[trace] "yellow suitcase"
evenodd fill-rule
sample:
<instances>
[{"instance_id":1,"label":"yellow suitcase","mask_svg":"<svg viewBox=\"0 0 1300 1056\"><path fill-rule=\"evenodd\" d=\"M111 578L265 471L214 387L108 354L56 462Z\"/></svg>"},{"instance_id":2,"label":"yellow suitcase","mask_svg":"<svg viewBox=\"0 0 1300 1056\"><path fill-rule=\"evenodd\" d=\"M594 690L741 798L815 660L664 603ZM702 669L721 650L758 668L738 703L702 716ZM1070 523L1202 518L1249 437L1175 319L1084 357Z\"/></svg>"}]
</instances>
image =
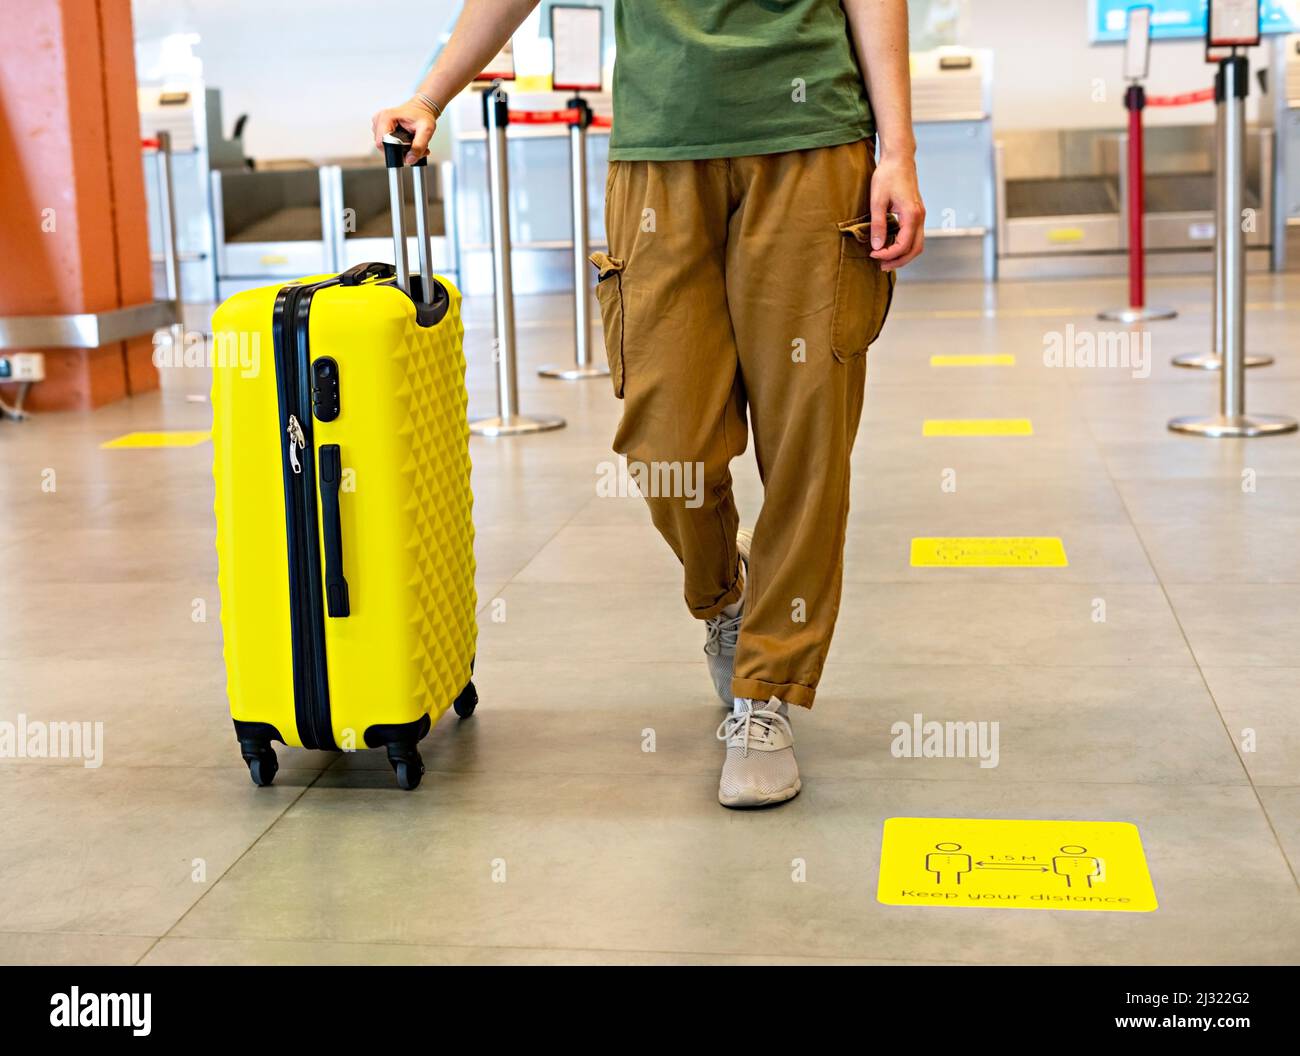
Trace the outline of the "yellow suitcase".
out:
<instances>
[{"instance_id":1,"label":"yellow suitcase","mask_svg":"<svg viewBox=\"0 0 1300 1056\"><path fill-rule=\"evenodd\" d=\"M476 638L472 505L460 295L450 282L431 276L424 168L414 169L420 276L413 281L407 266L400 148L388 150L397 265L364 264L343 273L235 294L214 315L213 441L221 612L229 703L241 751L256 785L270 784L278 767L272 742L329 751L385 747L402 789L415 788L424 770L417 745L449 705L466 718L478 701L471 677Z\"/></svg>"}]
</instances>

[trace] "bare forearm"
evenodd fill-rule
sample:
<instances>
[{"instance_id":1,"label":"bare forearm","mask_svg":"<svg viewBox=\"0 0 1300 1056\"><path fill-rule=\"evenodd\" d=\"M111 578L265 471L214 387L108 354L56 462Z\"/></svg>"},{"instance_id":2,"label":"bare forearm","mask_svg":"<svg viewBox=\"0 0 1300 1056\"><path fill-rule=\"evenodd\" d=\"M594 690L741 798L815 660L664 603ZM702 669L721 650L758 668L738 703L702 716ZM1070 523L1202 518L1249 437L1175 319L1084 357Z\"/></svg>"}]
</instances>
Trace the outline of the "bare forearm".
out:
<instances>
[{"instance_id":1,"label":"bare forearm","mask_svg":"<svg viewBox=\"0 0 1300 1056\"><path fill-rule=\"evenodd\" d=\"M419 91L444 107L482 72L540 0L466 0L463 10L445 47L420 85Z\"/></svg>"},{"instance_id":2,"label":"bare forearm","mask_svg":"<svg viewBox=\"0 0 1300 1056\"><path fill-rule=\"evenodd\" d=\"M915 155L915 139L912 125L908 33L908 13L906 0L841 0L868 91L882 154L909 157Z\"/></svg>"}]
</instances>

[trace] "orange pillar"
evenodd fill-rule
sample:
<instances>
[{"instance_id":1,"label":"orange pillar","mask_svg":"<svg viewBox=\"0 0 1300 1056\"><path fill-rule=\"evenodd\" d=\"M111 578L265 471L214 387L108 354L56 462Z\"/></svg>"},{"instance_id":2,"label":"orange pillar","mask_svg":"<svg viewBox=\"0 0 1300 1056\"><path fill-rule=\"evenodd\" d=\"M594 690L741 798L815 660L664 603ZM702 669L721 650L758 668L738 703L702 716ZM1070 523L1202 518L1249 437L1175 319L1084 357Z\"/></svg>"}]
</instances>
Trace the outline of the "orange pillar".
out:
<instances>
[{"instance_id":1,"label":"orange pillar","mask_svg":"<svg viewBox=\"0 0 1300 1056\"><path fill-rule=\"evenodd\" d=\"M5 6L5 46L0 52L0 214L0 316L49 315L100 311L153 300L134 66L130 0L24 0ZM32 388L27 405L35 410L85 409L158 387L158 373L152 362L152 340L147 336L91 350L45 349L47 379Z\"/></svg>"}]
</instances>

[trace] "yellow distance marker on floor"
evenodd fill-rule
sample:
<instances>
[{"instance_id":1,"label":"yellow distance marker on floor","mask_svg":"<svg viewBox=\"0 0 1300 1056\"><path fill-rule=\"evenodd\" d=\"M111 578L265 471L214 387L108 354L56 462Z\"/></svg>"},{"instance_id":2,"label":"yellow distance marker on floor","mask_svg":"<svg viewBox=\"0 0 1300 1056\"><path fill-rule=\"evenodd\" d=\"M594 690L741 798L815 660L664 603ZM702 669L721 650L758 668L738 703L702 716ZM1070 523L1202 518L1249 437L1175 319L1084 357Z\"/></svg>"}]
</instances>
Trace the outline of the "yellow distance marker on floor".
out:
<instances>
[{"instance_id":1,"label":"yellow distance marker on floor","mask_svg":"<svg viewBox=\"0 0 1300 1056\"><path fill-rule=\"evenodd\" d=\"M923 421L922 437L992 437L1033 436L1032 422L1028 419L989 419L927 419Z\"/></svg>"},{"instance_id":2,"label":"yellow distance marker on floor","mask_svg":"<svg viewBox=\"0 0 1300 1056\"><path fill-rule=\"evenodd\" d=\"M935 367L969 367L992 366L1014 366L1016 361L1014 354L935 354L930 357L930 366Z\"/></svg>"},{"instance_id":3,"label":"yellow distance marker on floor","mask_svg":"<svg viewBox=\"0 0 1300 1056\"><path fill-rule=\"evenodd\" d=\"M959 567L982 568L1015 567L1068 567L1068 562L1062 540L1058 537L916 537L911 540L910 563L912 567Z\"/></svg>"},{"instance_id":4,"label":"yellow distance marker on floor","mask_svg":"<svg viewBox=\"0 0 1300 1056\"><path fill-rule=\"evenodd\" d=\"M876 900L886 905L975 908L1054 909L1115 912L1152 912L1158 905L1137 827L1129 822L963 819L896 817L885 820Z\"/></svg>"},{"instance_id":5,"label":"yellow distance marker on floor","mask_svg":"<svg viewBox=\"0 0 1300 1056\"><path fill-rule=\"evenodd\" d=\"M175 448L196 446L210 439L210 431L166 431L164 432L132 432L100 444L100 449Z\"/></svg>"}]
</instances>

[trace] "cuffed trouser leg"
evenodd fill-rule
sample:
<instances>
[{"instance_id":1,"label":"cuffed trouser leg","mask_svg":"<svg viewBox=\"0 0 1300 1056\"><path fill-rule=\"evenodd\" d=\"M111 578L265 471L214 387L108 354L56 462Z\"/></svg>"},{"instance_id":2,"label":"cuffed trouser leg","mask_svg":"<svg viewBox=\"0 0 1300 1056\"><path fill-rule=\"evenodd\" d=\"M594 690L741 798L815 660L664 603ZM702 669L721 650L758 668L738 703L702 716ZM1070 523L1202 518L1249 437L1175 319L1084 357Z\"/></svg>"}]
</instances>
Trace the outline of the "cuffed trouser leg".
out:
<instances>
[{"instance_id":1,"label":"cuffed trouser leg","mask_svg":"<svg viewBox=\"0 0 1300 1056\"><path fill-rule=\"evenodd\" d=\"M839 147L737 159L732 174L740 204L731 217L726 266L729 309L746 386L758 465L764 484L764 503L754 530L744 620L736 654L734 694L811 707L839 612L850 485L850 456L863 407L867 347L883 323L893 283L869 257L860 222L867 218L873 158L868 142Z\"/></svg>"},{"instance_id":2,"label":"cuffed trouser leg","mask_svg":"<svg viewBox=\"0 0 1300 1056\"><path fill-rule=\"evenodd\" d=\"M621 381L624 409L613 447L657 486L646 496L653 522L683 564L686 606L698 618L708 618L739 597L737 534L739 519L731 488L730 461L746 449L745 398L727 305L724 271L728 185L725 161L613 162L607 187L606 222L615 270L598 284L612 373ZM620 325L611 327L611 316L618 316Z\"/></svg>"},{"instance_id":3,"label":"cuffed trouser leg","mask_svg":"<svg viewBox=\"0 0 1300 1056\"><path fill-rule=\"evenodd\" d=\"M684 564L687 604L696 616L709 617L738 596L735 536L738 523L727 465L745 449L747 405L765 494L750 555L745 614L737 649L733 693L811 707L838 614L849 495L850 456L863 405L867 348L883 325L894 283L869 256L869 188L873 165L871 147L866 143L720 161L615 163L611 170L606 212L610 250L598 289L616 390L626 401L614 448L635 461L697 462L703 466L703 494L694 506L678 497L649 499L654 522Z\"/></svg>"}]
</instances>

